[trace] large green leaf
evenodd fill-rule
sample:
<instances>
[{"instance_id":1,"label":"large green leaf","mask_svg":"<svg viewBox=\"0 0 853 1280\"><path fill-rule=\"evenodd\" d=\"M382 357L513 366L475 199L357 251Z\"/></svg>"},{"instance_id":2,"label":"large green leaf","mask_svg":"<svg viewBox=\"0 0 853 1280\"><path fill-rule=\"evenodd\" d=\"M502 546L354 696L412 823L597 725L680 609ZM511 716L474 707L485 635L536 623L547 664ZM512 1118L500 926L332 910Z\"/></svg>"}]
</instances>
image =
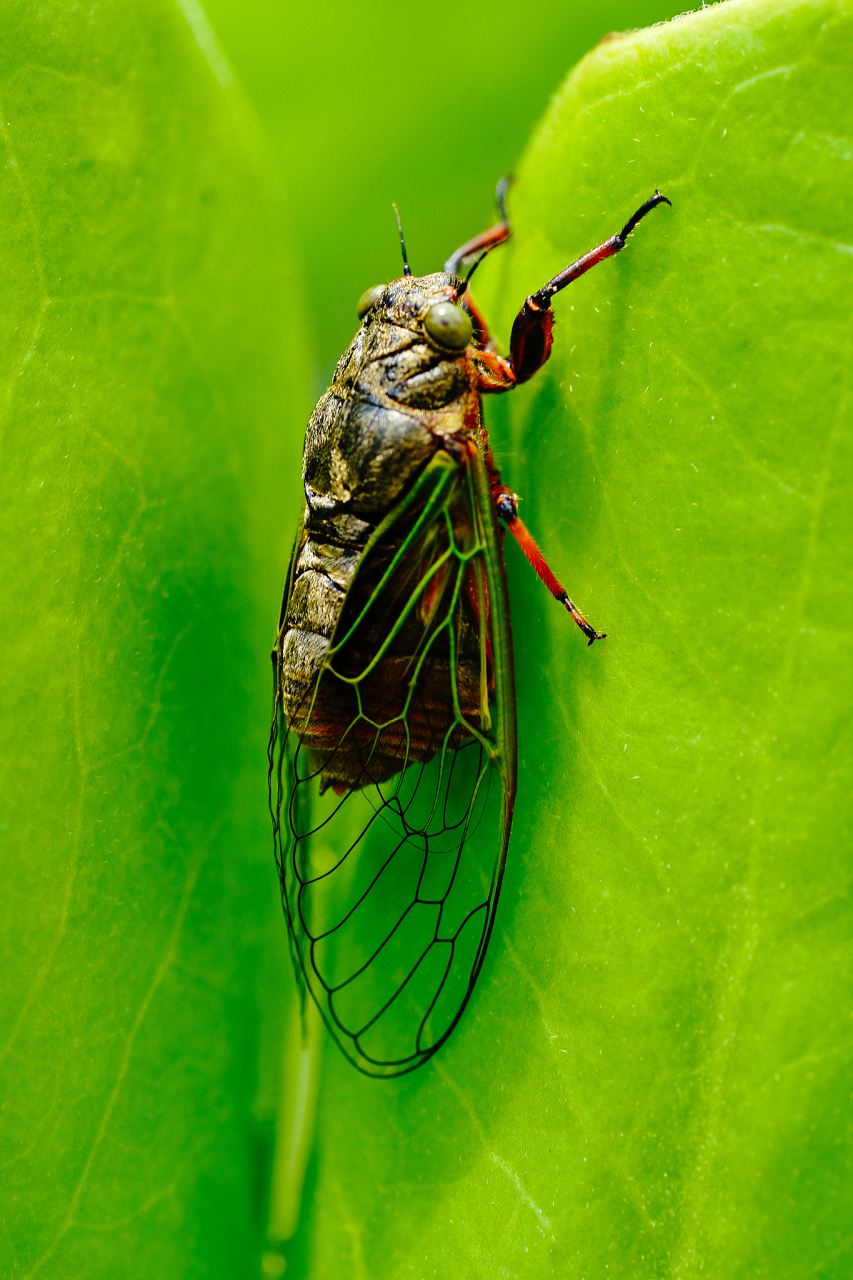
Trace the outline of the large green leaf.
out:
<instances>
[{"instance_id":1,"label":"large green leaf","mask_svg":"<svg viewBox=\"0 0 853 1280\"><path fill-rule=\"evenodd\" d=\"M505 341L518 303L567 261L613 232L658 185L674 201L643 222L624 252L559 297L555 355L541 377L488 411L505 478L524 495L523 513L568 587L609 639L591 650L509 547L522 742L519 802L503 898L481 985L457 1033L430 1066L396 1082L361 1080L331 1047L325 1053L316 1145L294 1264L306 1276L410 1277L849 1277L853 1265L850 1118L851 1075L849 854L851 609L850 299L853 295L851 16L844 4L737 1L604 44L571 75L525 155L513 195L517 240L483 268L479 291Z\"/></svg>"},{"instance_id":2,"label":"large green leaf","mask_svg":"<svg viewBox=\"0 0 853 1280\"><path fill-rule=\"evenodd\" d=\"M0 1044L3 1192L0 1270L4 1277L256 1276L268 1136L254 1117L253 1104L271 1106L273 1084L258 1063L277 1065L276 1008L290 988L264 796L271 682L268 657L282 572L297 507L280 479L288 471L298 487L298 430L305 413L303 355L284 309L295 296L282 246L282 217L250 121L196 4L166 4L85 6L6 4L0 57L2 246L3 616L3 969Z\"/></svg>"}]
</instances>

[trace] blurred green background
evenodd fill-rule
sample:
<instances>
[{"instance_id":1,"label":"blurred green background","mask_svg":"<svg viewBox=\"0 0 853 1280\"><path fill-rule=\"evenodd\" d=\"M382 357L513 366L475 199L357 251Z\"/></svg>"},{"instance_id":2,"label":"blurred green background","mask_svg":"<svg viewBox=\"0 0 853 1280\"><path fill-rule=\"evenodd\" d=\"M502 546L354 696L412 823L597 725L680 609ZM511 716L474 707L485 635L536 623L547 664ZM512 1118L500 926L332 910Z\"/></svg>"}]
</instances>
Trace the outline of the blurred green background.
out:
<instances>
[{"instance_id":1,"label":"blurred green background","mask_svg":"<svg viewBox=\"0 0 853 1280\"><path fill-rule=\"evenodd\" d=\"M359 6L328 0L303 8L264 0L211 0L204 6L220 42L264 124L278 172L287 189L295 239L306 285L305 318L316 343L318 394L352 335L355 303L367 286L398 275L400 258L391 201L399 205L414 273L438 270L454 248L495 220L493 194L498 177L513 172L532 128L573 64L610 32L645 26L672 17L679 9L656 0L546 1L529 10L508 0L467 8L449 0L413 5L378 0Z\"/></svg>"},{"instance_id":2,"label":"blurred green background","mask_svg":"<svg viewBox=\"0 0 853 1280\"><path fill-rule=\"evenodd\" d=\"M851 46L849 5L736 0L678 24L603 45L566 84L566 72L603 35L672 16L653 5L425 8L149 0L88 8L9 3L0 58L3 459L3 730L0 1078L3 1191L0 1273L11 1276L330 1277L745 1277L844 1280L851 1274L850 575ZM430 1067L398 1082L364 1081L318 1036L300 1087L294 1000L265 802L270 646L298 504L300 439L313 401L355 328L354 302L366 287L400 272L391 200L400 204L414 271L435 270L453 246L492 221L495 178L513 170L516 241L482 266L476 289L504 342L522 296L621 222L659 184L674 200L640 228L626 251L560 298L555 356L538 380L487 409L497 455L553 565L609 639L589 652L509 548L522 746L518 812L497 928L477 993L457 1033Z\"/></svg>"}]
</instances>

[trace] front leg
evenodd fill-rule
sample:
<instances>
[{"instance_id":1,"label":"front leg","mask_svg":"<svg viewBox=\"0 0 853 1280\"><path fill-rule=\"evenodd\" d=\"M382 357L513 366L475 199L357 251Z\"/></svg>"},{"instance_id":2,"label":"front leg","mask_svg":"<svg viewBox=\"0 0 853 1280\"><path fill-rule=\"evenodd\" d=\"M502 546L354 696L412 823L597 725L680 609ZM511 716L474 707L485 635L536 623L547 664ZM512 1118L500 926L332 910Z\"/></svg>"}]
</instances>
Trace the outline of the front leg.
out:
<instances>
[{"instance_id":1,"label":"front leg","mask_svg":"<svg viewBox=\"0 0 853 1280\"><path fill-rule=\"evenodd\" d=\"M659 204L671 202L658 191L631 217L621 231L567 267L534 294L527 298L513 324L509 361L490 349L477 352L474 357L479 394L509 390L517 383L526 381L544 365L551 352L553 318L549 301L553 296L591 268L624 248L627 238L642 218ZM588 644L606 637L592 626L577 607L553 573L534 539L518 515L517 496L503 484L493 458L486 433L483 427L481 438L497 513L515 539L533 569L555 599L564 606L587 638Z\"/></svg>"},{"instance_id":2,"label":"front leg","mask_svg":"<svg viewBox=\"0 0 853 1280\"><path fill-rule=\"evenodd\" d=\"M465 286L481 260L493 249L507 242L512 234L506 203L506 196L511 180L503 177L497 184L495 198L500 214L500 221L494 226L472 238L456 250L447 260L443 268L446 273L459 276L464 263L473 258L477 259L465 278Z\"/></svg>"},{"instance_id":3,"label":"front leg","mask_svg":"<svg viewBox=\"0 0 853 1280\"><path fill-rule=\"evenodd\" d=\"M516 382L521 383L533 376L547 360L551 352L553 319L550 303L553 296L596 265L624 248L628 236L645 216L661 203L672 203L658 191L634 213L621 231L566 267L537 292L526 299L513 324L510 346L510 359Z\"/></svg>"}]
</instances>

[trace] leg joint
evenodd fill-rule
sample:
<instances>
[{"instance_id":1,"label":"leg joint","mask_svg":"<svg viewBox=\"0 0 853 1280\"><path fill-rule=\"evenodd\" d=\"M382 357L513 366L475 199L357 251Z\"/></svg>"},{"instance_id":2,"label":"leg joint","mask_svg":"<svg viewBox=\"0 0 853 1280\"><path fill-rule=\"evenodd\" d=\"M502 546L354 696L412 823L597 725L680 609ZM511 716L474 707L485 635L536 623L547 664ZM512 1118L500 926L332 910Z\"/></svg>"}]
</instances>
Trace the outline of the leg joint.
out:
<instances>
[{"instance_id":1,"label":"leg joint","mask_svg":"<svg viewBox=\"0 0 853 1280\"><path fill-rule=\"evenodd\" d=\"M497 513L498 517L508 525L512 524L517 518L517 508L516 501L513 495L507 492L497 494L495 501Z\"/></svg>"}]
</instances>

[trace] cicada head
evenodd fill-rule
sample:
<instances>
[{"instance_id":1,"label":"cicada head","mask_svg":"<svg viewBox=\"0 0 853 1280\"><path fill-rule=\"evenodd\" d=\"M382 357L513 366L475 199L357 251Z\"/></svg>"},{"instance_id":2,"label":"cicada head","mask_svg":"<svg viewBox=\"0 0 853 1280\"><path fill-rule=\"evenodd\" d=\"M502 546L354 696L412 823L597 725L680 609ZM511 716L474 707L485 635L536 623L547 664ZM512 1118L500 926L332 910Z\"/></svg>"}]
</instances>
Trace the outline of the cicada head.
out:
<instances>
[{"instance_id":1,"label":"cicada head","mask_svg":"<svg viewBox=\"0 0 853 1280\"><path fill-rule=\"evenodd\" d=\"M477 345L471 317L461 304L464 282L457 276L442 272L420 277L404 277L366 291L358 305L362 324L336 369L330 392L344 400L360 400L415 415L427 429L439 431L444 436L457 432L474 411L468 403L474 391L474 379L470 357Z\"/></svg>"},{"instance_id":2,"label":"cicada head","mask_svg":"<svg viewBox=\"0 0 853 1280\"><path fill-rule=\"evenodd\" d=\"M413 331L443 352L458 354L466 349L473 336L472 318L459 301L465 292L465 283L459 276L441 272L421 277L403 276L385 286L379 285L365 291L357 304L357 312L364 327L385 323Z\"/></svg>"}]
</instances>

